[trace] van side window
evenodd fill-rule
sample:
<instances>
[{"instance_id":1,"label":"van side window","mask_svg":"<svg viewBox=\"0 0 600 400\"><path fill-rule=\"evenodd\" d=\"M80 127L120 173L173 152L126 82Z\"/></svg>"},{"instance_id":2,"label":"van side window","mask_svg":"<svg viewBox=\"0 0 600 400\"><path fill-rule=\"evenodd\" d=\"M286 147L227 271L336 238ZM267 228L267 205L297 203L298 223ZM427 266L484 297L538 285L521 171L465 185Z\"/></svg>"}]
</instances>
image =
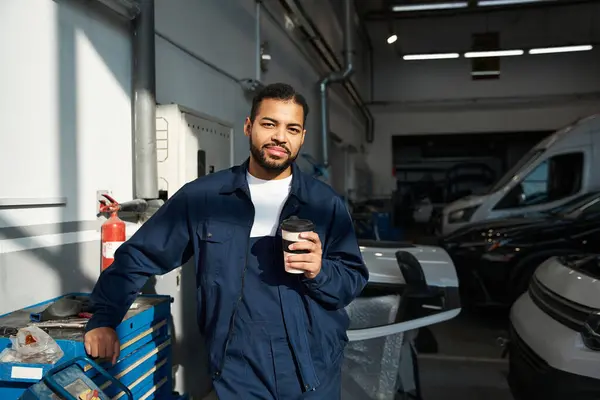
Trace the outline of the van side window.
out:
<instances>
[{"instance_id":1,"label":"van side window","mask_svg":"<svg viewBox=\"0 0 600 400\"><path fill-rule=\"evenodd\" d=\"M504 209L517 208L547 203L555 201L577 194L581 188L583 173L583 166L584 154L579 152L556 155L546 160L541 163L533 170L498 203L495 209Z\"/></svg>"}]
</instances>

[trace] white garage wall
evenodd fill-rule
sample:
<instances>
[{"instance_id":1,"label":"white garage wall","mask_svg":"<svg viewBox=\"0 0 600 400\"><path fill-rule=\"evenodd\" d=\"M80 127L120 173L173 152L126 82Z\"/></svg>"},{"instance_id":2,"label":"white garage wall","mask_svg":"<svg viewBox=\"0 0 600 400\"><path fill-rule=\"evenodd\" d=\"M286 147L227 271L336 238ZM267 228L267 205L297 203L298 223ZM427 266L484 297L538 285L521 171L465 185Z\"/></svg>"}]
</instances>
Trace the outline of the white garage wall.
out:
<instances>
[{"instance_id":1,"label":"white garage wall","mask_svg":"<svg viewBox=\"0 0 600 400\"><path fill-rule=\"evenodd\" d=\"M130 199L132 194L131 97L131 46L128 28L96 9L79 6L73 1L25 0L8 0L0 4L0 47L3 53L0 68L0 114L3 128L0 138L0 196L5 206L0 206L0 314L17 308L71 291L90 290L99 272L99 247L96 217L96 189L110 189L118 199ZM66 205L50 207L5 207L6 203L24 199L46 199L52 197L66 198Z\"/></svg>"},{"instance_id":2,"label":"white garage wall","mask_svg":"<svg viewBox=\"0 0 600 400\"><path fill-rule=\"evenodd\" d=\"M501 58L501 79L477 81L470 79L471 63L468 59L417 61L411 62L403 61L398 53L463 52L470 50L471 34L488 30L500 32L501 48L506 49L596 43L600 42L600 31L596 27L594 15L600 14L599 5L579 5L539 10L504 11L485 15L479 14L448 18L400 20L395 23L395 30L399 38L395 47L384 43L390 32L374 23L369 24L377 54L375 61L375 105L371 107L376 119L376 140L369 148L369 163L376 176L376 193L386 195L395 187L392 171L391 136L407 134L481 133L487 132L553 130L583 116L598 111L600 103L600 49L582 53L511 57Z\"/></svg>"},{"instance_id":3,"label":"white garage wall","mask_svg":"<svg viewBox=\"0 0 600 400\"><path fill-rule=\"evenodd\" d=\"M109 188L120 198L131 198L131 181L114 178L131 172L131 140L122 140L131 136L130 88L131 74L131 49L129 35L125 27L101 16L89 9L69 6L66 2L39 0L16 1L10 0L0 5L0 47L3 51L0 66L0 108L3 129L0 135L0 198L36 198L67 197L67 208L13 210L0 210L0 227L80 220L92 215L96 207L96 189Z\"/></svg>"}]
</instances>

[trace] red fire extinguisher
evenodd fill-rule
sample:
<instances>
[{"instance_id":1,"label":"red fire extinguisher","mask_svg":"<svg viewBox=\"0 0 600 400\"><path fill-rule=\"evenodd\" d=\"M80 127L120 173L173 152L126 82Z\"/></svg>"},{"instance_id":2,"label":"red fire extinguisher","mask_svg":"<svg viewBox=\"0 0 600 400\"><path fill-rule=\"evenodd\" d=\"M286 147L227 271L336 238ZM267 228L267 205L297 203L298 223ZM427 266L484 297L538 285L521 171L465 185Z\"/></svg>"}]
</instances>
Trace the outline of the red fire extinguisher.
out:
<instances>
[{"instance_id":1,"label":"red fire extinguisher","mask_svg":"<svg viewBox=\"0 0 600 400\"><path fill-rule=\"evenodd\" d=\"M103 271L113 263L114 259L114 255L119 246L126 241L126 228L125 224L118 216L118 212L120 208L119 203L110 196L106 194L101 195L109 201L100 200L100 212L105 213L109 213L110 217L101 225L101 271Z\"/></svg>"}]
</instances>

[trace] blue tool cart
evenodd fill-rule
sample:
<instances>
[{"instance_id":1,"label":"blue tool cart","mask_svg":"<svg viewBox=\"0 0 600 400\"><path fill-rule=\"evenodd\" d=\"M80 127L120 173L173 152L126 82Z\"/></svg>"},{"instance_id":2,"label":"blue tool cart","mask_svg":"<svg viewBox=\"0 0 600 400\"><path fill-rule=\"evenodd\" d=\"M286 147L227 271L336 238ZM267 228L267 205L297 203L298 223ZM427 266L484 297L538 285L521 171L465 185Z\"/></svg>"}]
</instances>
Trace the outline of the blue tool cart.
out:
<instances>
[{"instance_id":1,"label":"blue tool cart","mask_svg":"<svg viewBox=\"0 0 600 400\"><path fill-rule=\"evenodd\" d=\"M127 395L123 388L81 357L86 356L83 341L85 321L82 325L77 325L86 315L85 308L89 298L88 294L75 293L64 296L0 316L0 400L17 400L31 387L46 378L49 372L58 370L74 372L76 368L96 385L104 395L114 399L127 399ZM120 356L115 365L108 362L99 362L100 367L104 369L130 391L133 399L172 399L179 398L177 394L172 393L172 368L170 322L170 296L140 295L116 330L121 344ZM3 355L12 347L10 337L16 335L19 329L32 325L40 327L54 339L64 354L58 361L52 364L7 361L3 361ZM70 307L74 304L83 306L66 310L77 314L71 319L66 318L56 319L56 315L65 312L64 304ZM54 312L47 312L55 304L61 304ZM75 359L81 368L73 365Z\"/></svg>"}]
</instances>

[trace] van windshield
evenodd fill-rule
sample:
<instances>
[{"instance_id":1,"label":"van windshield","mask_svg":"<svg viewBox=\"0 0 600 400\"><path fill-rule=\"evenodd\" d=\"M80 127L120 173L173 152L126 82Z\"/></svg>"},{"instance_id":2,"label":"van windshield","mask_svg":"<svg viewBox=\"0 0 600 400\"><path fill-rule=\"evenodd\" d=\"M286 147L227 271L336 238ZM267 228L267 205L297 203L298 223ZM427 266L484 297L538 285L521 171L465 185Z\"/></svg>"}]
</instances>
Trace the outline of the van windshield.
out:
<instances>
[{"instance_id":1,"label":"van windshield","mask_svg":"<svg viewBox=\"0 0 600 400\"><path fill-rule=\"evenodd\" d=\"M578 216L582 212L589 210L596 209L599 201L600 196L600 192L596 191L588 193L578 196L562 205L548 211L547 213L552 215L556 215L561 217Z\"/></svg>"},{"instance_id":2,"label":"van windshield","mask_svg":"<svg viewBox=\"0 0 600 400\"><path fill-rule=\"evenodd\" d=\"M530 164L542 154L546 149L532 149L521 158L511 169L496 182L489 191L489 193L493 193L499 190L505 186L514 176L518 171Z\"/></svg>"}]
</instances>

